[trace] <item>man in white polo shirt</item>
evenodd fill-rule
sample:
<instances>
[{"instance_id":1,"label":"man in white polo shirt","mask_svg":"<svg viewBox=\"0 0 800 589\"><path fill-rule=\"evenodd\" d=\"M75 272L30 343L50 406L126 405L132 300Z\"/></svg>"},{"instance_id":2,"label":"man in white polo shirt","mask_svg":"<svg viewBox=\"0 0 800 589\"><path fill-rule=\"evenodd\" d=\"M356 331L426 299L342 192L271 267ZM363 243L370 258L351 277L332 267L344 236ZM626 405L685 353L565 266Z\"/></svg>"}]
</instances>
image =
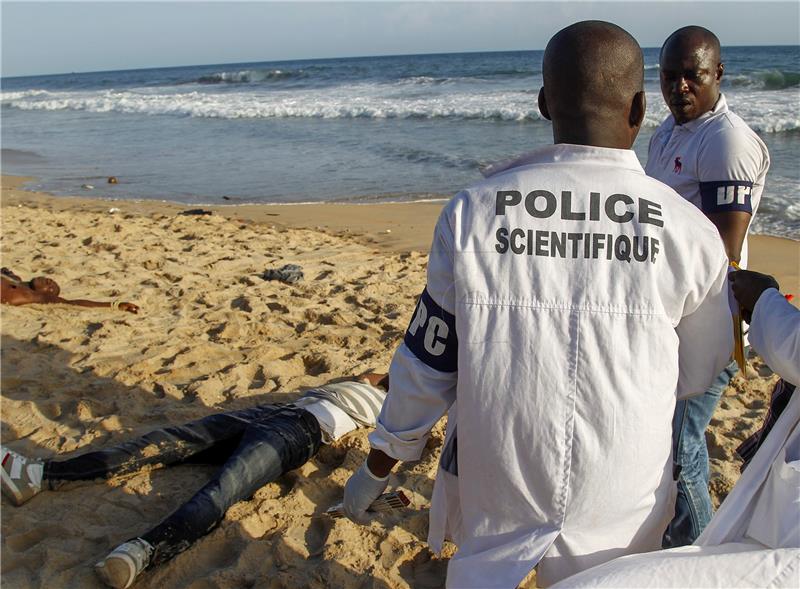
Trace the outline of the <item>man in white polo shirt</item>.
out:
<instances>
[{"instance_id":1,"label":"man in white polo shirt","mask_svg":"<svg viewBox=\"0 0 800 589\"><path fill-rule=\"evenodd\" d=\"M713 224L666 185L646 176L631 148L645 113L642 51L630 34L610 23L587 21L569 26L550 39L544 57L539 109L553 124L554 143L492 170L486 179L457 194L445 207L436 226L429 260L427 284L390 370L390 388L372 437L370 455L345 486L344 510L355 522L368 520L367 506L385 490L394 463L420 459L433 424L447 411L448 425L432 499L428 542L437 551L447 536L459 546L446 573L448 587L516 587L538 562L537 581L543 586L616 556L657 548L673 509L670 421L677 397L701 393L727 361L732 343L726 288L726 256Z\"/></svg>"},{"instance_id":2,"label":"man in white polo shirt","mask_svg":"<svg viewBox=\"0 0 800 589\"><path fill-rule=\"evenodd\" d=\"M660 72L662 93L671 113L651 138L646 173L670 186L704 213L718 229L729 259L747 267L747 233L760 201L769 164L769 156L765 145L740 117L729 111L720 87L724 69L720 56L720 42L712 32L697 26L688 26L675 31L662 46L660 57ZM738 368L732 361L720 374L704 395L679 402L676 408L673 427L674 457L679 486L675 517L665 532L664 547L682 546L693 542L711 519L712 506L708 488L709 471L705 432L721 395Z\"/></svg>"}]
</instances>

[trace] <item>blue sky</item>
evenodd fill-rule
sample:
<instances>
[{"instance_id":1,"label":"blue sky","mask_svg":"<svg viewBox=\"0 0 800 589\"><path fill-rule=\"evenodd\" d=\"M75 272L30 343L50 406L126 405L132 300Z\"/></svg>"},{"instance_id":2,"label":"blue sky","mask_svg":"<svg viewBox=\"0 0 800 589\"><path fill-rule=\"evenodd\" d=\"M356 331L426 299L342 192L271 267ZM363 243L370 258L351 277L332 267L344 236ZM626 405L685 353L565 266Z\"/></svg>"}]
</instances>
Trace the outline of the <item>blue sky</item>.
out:
<instances>
[{"instance_id":1,"label":"blue sky","mask_svg":"<svg viewBox=\"0 0 800 589\"><path fill-rule=\"evenodd\" d=\"M752 0L745 2L407 2L115 2L2 2L2 76L10 76L186 65L388 54L541 49L553 33L574 21L589 19L611 20L629 30L643 46L658 46L671 31L686 24L701 24L716 32L724 45L800 44L800 2L760 2Z\"/></svg>"}]
</instances>

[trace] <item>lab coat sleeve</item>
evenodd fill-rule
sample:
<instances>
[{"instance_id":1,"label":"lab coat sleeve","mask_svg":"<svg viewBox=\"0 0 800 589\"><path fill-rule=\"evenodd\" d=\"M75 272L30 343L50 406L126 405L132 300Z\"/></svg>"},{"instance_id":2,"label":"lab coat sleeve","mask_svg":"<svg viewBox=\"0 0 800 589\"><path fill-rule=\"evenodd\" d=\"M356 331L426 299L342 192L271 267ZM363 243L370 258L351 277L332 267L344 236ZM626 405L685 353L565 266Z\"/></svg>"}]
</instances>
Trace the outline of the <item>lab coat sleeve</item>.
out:
<instances>
[{"instance_id":1,"label":"lab coat sleeve","mask_svg":"<svg viewBox=\"0 0 800 589\"><path fill-rule=\"evenodd\" d=\"M457 372L458 344L455 321L455 301L453 271L454 234L453 223L456 197L443 211L436 226L428 264L427 285L419 299L403 341L393 358L390 369L390 388L377 421L376 429L369 437L372 448L380 450L392 457L402 461L414 461L420 458L432 428L455 401Z\"/></svg>"},{"instance_id":2,"label":"lab coat sleeve","mask_svg":"<svg viewBox=\"0 0 800 589\"><path fill-rule=\"evenodd\" d=\"M728 287L727 280L728 262L720 243L716 256L717 260L711 267L716 267L716 272L712 274L713 278L705 294L688 302L684 314L676 328L679 341L679 361L678 398L681 399L702 394L729 361L733 347L733 325L728 299ZM711 273L703 273L707 276Z\"/></svg>"},{"instance_id":3,"label":"lab coat sleeve","mask_svg":"<svg viewBox=\"0 0 800 589\"><path fill-rule=\"evenodd\" d=\"M753 311L749 334L750 343L773 371L792 384L800 385L800 310L791 305L776 289L767 289L759 298Z\"/></svg>"}]
</instances>

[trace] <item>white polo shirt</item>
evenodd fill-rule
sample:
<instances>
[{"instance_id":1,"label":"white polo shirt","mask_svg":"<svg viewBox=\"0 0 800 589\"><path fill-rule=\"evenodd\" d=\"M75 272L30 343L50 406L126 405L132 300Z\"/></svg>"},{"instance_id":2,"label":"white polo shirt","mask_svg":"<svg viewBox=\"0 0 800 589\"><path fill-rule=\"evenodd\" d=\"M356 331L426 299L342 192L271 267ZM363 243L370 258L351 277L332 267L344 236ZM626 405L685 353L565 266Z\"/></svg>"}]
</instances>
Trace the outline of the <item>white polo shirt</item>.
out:
<instances>
[{"instance_id":1,"label":"white polo shirt","mask_svg":"<svg viewBox=\"0 0 800 589\"><path fill-rule=\"evenodd\" d=\"M727 259L716 228L697 210L664 184L646 176L633 151L559 143L528 154L454 197L441 213L434 235L425 289L390 370L390 389L370 441L373 447L403 461L420 459L432 426L448 411L448 427L430 510L429 544L437 551L447 535L460 547L448 564L448 588L515 587L538 562L538 581L545 585L620 555L659 548L666 524L674 513L670 426L676 398L701 394L728 361L732 339L726 280Z\"/></svg>"},{"instance_id":2,"label":"white polo shirt","mask_svg":"<svg viewBox=\"0 0 800 589\"><path fill-rule=\"evenodd\" d=\"M770 162L767 147L739 116L729 111L724 95L720 94L714 109L694 120L677 126L672 114L662 123L651 138L645 171L648 175L665 183L706 214L733 211L743 211L755 216L761 197ZM747 267L748 247L746 237L741 252L741 267Z\"/></svg>"}]
</instances>

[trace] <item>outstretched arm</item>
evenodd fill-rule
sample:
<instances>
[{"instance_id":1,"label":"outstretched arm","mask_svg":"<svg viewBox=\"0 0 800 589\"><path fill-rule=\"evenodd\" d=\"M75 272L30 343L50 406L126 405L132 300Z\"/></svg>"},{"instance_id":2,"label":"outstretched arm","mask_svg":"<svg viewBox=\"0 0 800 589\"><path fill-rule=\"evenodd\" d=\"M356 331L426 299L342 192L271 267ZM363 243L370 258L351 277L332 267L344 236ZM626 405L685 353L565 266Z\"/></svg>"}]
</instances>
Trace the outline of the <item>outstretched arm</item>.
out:
<instances>
[{"instance_id":1,"label":"outstretched arm","mask_svg":"<svg viewBox=\"0 0 800 589\"><path fill-rule=\"evenodd\" d=\"M49 302L67 304L76 306L98 308L117 308L120 310L132 313L137 314L139 309L137 305L127 302L121 302L117 301L111 302L104 302L81 299L69 300L58 297L54 297L58 300L46 301Z\"/></svg>"},{"instance_id":2,"label":"outstretched arm","mask_svg":"<svg viewBox=\"0 0 800 589\"><path fill-rule=\"evenodd\" d=\"M32 289L27 284L14 281L3 276L0 279L0 303L18 306L29 304L66 304L83 307L100 308L117 308L124 311L136 314L139 310L137 305L127 302L102 302L82 299L70 300L62 298L56 294Z\"/></svg>"}]
</instances>

